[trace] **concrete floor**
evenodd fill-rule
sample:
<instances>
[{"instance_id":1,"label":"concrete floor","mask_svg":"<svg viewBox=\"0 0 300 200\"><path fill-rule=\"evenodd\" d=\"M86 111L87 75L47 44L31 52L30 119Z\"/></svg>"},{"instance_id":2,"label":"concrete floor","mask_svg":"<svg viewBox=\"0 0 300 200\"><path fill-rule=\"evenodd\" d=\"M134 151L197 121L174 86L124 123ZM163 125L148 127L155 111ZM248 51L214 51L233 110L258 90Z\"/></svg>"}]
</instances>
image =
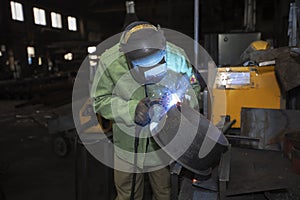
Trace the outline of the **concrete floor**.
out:
<instances>
[{"instance_id":1,"label":"concrete floor","mask_svg":"<svg viewBox=\"0 0 300 200\"><path fill-rule=\"evenodd\" d=\"M38 122L29 117L20 118L16 118L17 114L29 115L33 112L32 108L22 109L16 109L13 107L21 102L1 102L0 128L0 160L1 164L0 169L0 181L4 193L7 199L12 200L25 199L38 200L42 199L46 200L61 199L74 199L74 171L72 153L66 158L62 158L57 156L53 153L51 144L52 142L51 138L47 131L46 127L43 126L42 121Z\"/></svg>"},{"instance_id":2,"label":"concrete floor","mask_svg":"<svg viewBox=\"0 0 300 200\"><path fill-rule=\"evenodd\" d=\"M54 154L52 147L52 138L45 125L47 116L53 112L53 108L46 108L39 105L25 107L16 109L14 106L22 103L18 101L0 101L0 108L1 111L0 118L0 185L7 199L11 200L28 199L32 200L75 199L75 190L74 151L71 151L67 157L59 157ZM82 174L79 177L80 189L86 187L86 195L90 198L85 198L81 195L79 199L86 199L90 200L97 199L104 199L105 187L107 184L113 187L112 183L103 182L104 170L103 166L91 158L89 158L89 177L93 177L87 184L83 184ZM300 200L300 175L294 175L289 184L290 192L284 191L264 193L253 193L241 196L232 196L227 200L254 199L258 199L287 200L291 199ZM148 200L150 192L148 187L146 199ZM80 173L84 172L80 168Z\"/></svg>"},{"instance_id":3,"label":"concrete floor","mask_svg":"<svg viewBox=\"0 0 300 200\"><path fill-rule=\"evenodd\" d=\"M46 126L47 122L47 118L55 113L61 113L65 114L65 109L56 109L39 105L28 106L20 108L15 108L16 105L21 105L22 101L0 101L0 128L0 188L8 200L30 199L31 200L75 199L75 162L74 141L70 139L70 153L64 157L60 157L55 154L53 150L53 135L50 135ZM82 145L78 145L77 156L78 200L85 200L108 199L108 195L112 200L115 195L113 183L113 171L103 165L92 157L85 149ZM150 200L149 195L149 184L145 191L146 195L145 200ZM105 178L110 180L104 180Z\"/></svg>"}]
</instances>

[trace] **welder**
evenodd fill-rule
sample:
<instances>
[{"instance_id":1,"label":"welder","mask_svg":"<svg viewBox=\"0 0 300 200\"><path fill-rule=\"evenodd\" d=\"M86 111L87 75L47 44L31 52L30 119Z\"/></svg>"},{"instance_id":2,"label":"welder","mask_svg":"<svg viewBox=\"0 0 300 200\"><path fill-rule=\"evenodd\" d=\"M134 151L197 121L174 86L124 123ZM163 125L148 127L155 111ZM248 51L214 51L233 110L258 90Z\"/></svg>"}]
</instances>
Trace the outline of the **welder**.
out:
<instances>
[{"instance_id":1,"label":"welder","mask_svg":"<svg viewBox=\"0 0 300 200\"><path fill-rule=\"evenodd\" d=\"M99 65L94 80L92 90L93 105L96 112L105 118L113 121L113 140L115 148L114 173L114 180L117 193L116 200L142 200L144 189L144 172L148 172L149 180L152 190L153 199L160 200L170 200L170 176L168 166L162 168L163 158L154 152L160 148L151 136L149 126L151 119L151 114L148 114L153 102L163 103L173 96L167 97L171 91L158 84L171 73L175 73L179 74L187 80L199 98L200 88L194 72L183 49L167 41L161 28L144 21L136 21L126 27L121 37L120 42L104 52L100 57ZM190 104L196 109L198 108L198 99L188 98ZM167 110L167 104L163 107ZM187 96L183 94L183 99Z\"/></svg>"}]
</instances>

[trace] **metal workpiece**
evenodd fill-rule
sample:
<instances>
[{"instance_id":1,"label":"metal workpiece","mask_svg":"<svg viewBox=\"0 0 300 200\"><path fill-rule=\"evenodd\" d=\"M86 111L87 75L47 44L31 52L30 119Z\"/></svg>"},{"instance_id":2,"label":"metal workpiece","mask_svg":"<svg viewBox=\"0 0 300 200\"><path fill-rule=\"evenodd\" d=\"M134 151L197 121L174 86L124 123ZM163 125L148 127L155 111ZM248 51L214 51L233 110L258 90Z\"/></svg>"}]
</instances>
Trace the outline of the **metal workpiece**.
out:
<instances>
[{"instance_id":1,"label":"metal workpiece","mask_svg":"<svg viewBox=\"0 0 300 200\"><path fill-rule=\"evenodd\" d=\"M299 186L299 182L300 180L298 176L292 172L291 167L290 161L284 157L283 157L281 152L273 151L254 150L254 149L232 147L231 152L230 170L231 170L229 183L227 183L226 192L226 196L235 195L242 195L258 192L263 192L270 191L277 192L283 189L286 189L290 187ZM279 199L299 199L297 198L276 198ZM299 189L296 193L298 193Z\"/></svg>"},{"instance_id":2,"label":"metal workpiece","mask_svg":"<svg viewBox=\"0 0 300 200\"><path fill-rule=\"evenodd\" d=\"M192 184L195 188L196 187L203 189L208 190L212 192L217 192L219 191L218 184L218 176L217 171L213 171L211 175L207 178L198 178L197 175L195 177Z\"/></svg>"},{"instance_id":3,"label":"metal workpiece","mask_svg":"<svg viewBox=\"0 0 300 200\"><path fill-rule=\"evenodd\" d=\"M228 151L223 154L221 158L220 163L218 167L218 174L219 192L219 196L220 200L222 200L226 198L226 195L227 185L230 180L230 173L231 155L231 144L228 148Z\"/></svg>"},{"instance_id":4,"label":"metal workpiece","mask_svg":"<svg viewBox=\"0 0 300 200\"><path fill-rule=\"evenodd\" d=\"M270 49L262 51L256 51L249 53L248 58L249 56L249 60L256 62L254 63L259 63L267 61L272 61L272 60L276 61L275 69L277 77L281 86L281 89L285 92L292 90L294 88L298 87L300 84L300 78L299 63L300 65L299 59L300 57L299 48L295 47L279 47L281 48Z\"/></svg>"},{"instance_id":5,"label":"metal workpiece","mask_svg":"<svg viewBox=\"0 0 300 200\"><path fill-rule=\"evenodd\" d=\"M175 105L166 114L166 116L157 127L158 132L154 134L154 138L163 150L170 156L184 167L194 173L202 175L210 174L211 167L216 166L218 163L222 153L226 151L229 144L226 138L218 128L213 125L210 121L195 110L184 104L182 104L179 110Z\"/></svg>"},{"instance_id":6,"label":"metal workpiece","mask_svg":"<svg viewBox=\"0 0 300 200\"><path fill-rule=\"evenodd\" d=\"M242 143L245 145L248 145L254 148L262 149L277 150L282 150L282 146L284 135L288 132L295 130L300 130L300 126L299 122L300 118L300 110L290 110L254 108L243 108L241 114L241 122L242 120L241 129L241 135L243 136L260 139L258 141L248 141L244 140Z\"/></svg>"},{"instance_id":7,"label":"metal workpiece","mask_svg":"<svg viewBox=\"0 0 300 200\"><path fill-rule=\"evenodd\" d=\"M213 200L217 200L219 199L218 194L218 192L210 190L195 186L193 186L193 180L187 179L189 178L184 178L182 182L180 191L179 195L178 200L208 200L206 199Z\"/></svg>"}]
</instances>

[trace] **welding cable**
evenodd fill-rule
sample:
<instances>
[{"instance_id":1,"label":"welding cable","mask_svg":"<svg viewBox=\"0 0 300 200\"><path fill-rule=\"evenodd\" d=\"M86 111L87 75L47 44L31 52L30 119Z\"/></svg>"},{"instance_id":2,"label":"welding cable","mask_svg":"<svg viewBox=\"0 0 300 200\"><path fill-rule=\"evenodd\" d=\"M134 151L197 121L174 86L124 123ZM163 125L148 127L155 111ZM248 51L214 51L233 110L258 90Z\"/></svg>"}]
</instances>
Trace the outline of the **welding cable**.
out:
<instances>
[{"instance_id":1,"label":"welding cable","mask_svg":"<svg viewBox=\"0 0 300 200\"><path fill-rule=\"evenodd\" d=\"M130 200L134 200L135 188L136 183L137 167L137 158L138 152L139 140L139 136L142 129L142 126L138 126L138 124L135 129L135 134L134 151L134 155L133 176L132 180L131 193Z\"/></svg>"},{"instance_id":2,"label":"welding cable","mask_svg":"<svg viewBox=\"0 0 300 200\"><path fill-rule=\"evenodd\" d=\"M138 152L139 140L139 136L143 127L141 126L136 125L135 131L135 135L134 150L134 163L133 168L134 166L133 173L132 182L131 191L130 200L134 200L135 188L136 183L137 167L137 160ZM147 85L144 85L145 95L147 98L148 96L148 92Z\"/></svg>"}]
</instances>

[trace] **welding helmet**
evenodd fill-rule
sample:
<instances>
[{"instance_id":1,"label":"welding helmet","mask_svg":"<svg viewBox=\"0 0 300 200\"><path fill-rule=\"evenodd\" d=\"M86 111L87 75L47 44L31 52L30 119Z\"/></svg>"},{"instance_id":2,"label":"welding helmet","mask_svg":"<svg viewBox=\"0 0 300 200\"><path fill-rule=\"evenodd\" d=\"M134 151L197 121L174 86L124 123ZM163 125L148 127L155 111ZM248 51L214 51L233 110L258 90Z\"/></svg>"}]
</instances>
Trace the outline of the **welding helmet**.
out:
<instances>
[{"instance_id":1,"label":"welding helmet","mask_svg":"<svg viewBox=\"0 0 300 200\"><path fill-rule=\"evenodd\" d=\"M150 84L159 82L165 75L167 71L166 56L166 40L164 36L163 32L160 28L153 25L147 22L139 21L130 24L126 27L120 41L120 50L124 53L131 73L133 77L138 83L143 84Z\"/></svg>"}]
</instances>

